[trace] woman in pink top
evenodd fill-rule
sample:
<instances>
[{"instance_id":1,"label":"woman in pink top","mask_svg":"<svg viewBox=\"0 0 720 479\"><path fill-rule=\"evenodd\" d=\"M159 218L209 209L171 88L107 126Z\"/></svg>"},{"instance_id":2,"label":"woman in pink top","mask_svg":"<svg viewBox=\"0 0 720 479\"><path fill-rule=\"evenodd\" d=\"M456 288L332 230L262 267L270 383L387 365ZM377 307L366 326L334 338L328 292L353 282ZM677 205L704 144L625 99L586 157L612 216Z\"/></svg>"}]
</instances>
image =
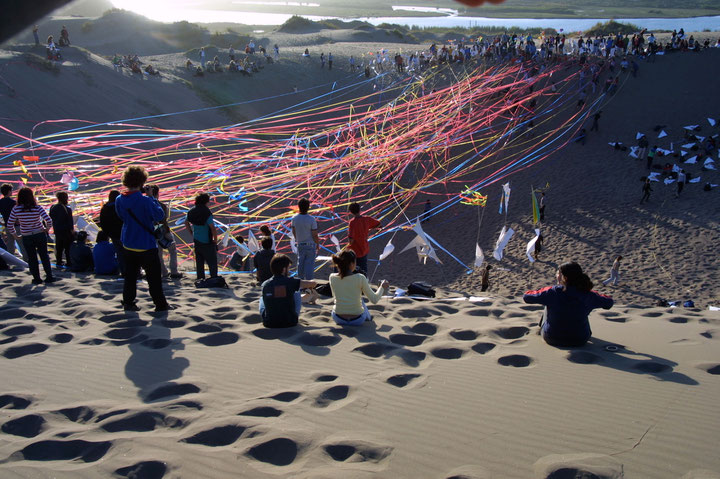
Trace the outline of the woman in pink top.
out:
<instances>
[{"instance_id":1,"label":"woman in pink top","mask_svg":"<svg viewBox=\"0 0 720 479\"><path fill-rule=\"evenodd\" d=\"M51 283L55 281L52 272L47 247L47 235L52 225L52 220L44 209L37 205L33 192L30 188L24 187L18 191L17 203L11 211L8 221L8 228L15 238L23 243L28 257L28 266L33 277L32 284L40 284L44 281L40 277L38 260L39 256L46 274L45 283ZM16 228L16 223L19 223L19 232Z\"/></svg>"}]
</instances>

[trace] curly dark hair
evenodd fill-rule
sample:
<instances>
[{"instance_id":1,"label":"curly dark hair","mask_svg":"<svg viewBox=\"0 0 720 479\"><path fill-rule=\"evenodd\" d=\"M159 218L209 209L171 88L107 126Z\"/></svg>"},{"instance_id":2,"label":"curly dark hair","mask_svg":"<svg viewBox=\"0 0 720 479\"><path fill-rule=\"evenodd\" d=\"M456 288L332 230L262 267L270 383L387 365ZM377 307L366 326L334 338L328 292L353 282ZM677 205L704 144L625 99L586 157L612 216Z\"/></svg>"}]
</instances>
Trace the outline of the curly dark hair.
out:
<instances>
[{"instance_id":1,"label":"curly dark hair","mask_svg":"<svg viewBox=\"0 0 720 479\"><path fill-rule=\"evenodd\" d=\"M129 166L123 173L122 177L122 181L123 185L129 188L139 188L143 186L148 179L148 175L146 171L143 167L139 166Z\"/></svg>"}]
</instances>

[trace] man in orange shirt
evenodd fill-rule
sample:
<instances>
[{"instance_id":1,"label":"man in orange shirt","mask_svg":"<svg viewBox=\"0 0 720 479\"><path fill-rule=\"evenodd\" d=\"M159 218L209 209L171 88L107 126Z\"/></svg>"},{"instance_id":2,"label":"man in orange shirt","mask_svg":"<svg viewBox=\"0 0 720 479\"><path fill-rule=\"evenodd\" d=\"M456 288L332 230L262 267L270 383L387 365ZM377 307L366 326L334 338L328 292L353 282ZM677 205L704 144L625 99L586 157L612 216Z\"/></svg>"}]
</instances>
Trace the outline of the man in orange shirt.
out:
<instances>
[{"instance_id":1,"label":"man in orange shirt","mask_svg":"<svg viewBox=\"0 0 720 479\"><path fill-rule=\"evenodd\" d=\"M379 227L380 222L373 218L360 215L360 205L357 203L351 203L348 208L353 217L349 224L348 231L348 246L356 255L356 267L361 270L363 274L367 274L367 256L369 252L368 237L370 231Z\"/></svg>"}]
</instances>

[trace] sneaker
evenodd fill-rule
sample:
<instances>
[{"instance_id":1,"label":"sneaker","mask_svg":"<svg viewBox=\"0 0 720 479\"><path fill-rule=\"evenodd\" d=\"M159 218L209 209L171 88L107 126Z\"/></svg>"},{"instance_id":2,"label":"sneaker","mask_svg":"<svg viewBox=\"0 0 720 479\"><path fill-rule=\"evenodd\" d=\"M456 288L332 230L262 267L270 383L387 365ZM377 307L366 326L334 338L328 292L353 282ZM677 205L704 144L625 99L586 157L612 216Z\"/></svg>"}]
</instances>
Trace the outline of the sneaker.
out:
<instances>
[{"instance_id":1,"label":"sneaker","mask_svg":"<svg viewBox=\"0 0 720 479\"><path fill-rule=\"evenodd\" d=\"M140 309L135 303L127 304L121 302L125 311L140 311Z\"/></svg>"},{"instance_id":2,"label":"sneaker","mask_svg":"<svg viewBox=\"0 0 720 479\"><path fill-rule=\"evenodd\" d=\"M41 284L44 282L41 279L37 278L32 280L32 284Z\"/></svg>"},{"instance_id":3,"label":"sneaker","mask_svg":"<svg viewBox=\"0 0 720 479\"><path fill-rule=\"evenodd\" d=\"M46 283L53 283L57 281L57 278L53 277L46 277L44 281Z\"/></svg>"},{"instance_id":4,"label":"sneaker","mask_svg":"<svg viewBox=\"0 0 720 479\"><path fill-rule=\"evenodd\" d=\"M169 276L170 278L175 279L179 279L184 277L183 273L177 272L175 273L171 273Z\"/></svg>"}]
</instances>

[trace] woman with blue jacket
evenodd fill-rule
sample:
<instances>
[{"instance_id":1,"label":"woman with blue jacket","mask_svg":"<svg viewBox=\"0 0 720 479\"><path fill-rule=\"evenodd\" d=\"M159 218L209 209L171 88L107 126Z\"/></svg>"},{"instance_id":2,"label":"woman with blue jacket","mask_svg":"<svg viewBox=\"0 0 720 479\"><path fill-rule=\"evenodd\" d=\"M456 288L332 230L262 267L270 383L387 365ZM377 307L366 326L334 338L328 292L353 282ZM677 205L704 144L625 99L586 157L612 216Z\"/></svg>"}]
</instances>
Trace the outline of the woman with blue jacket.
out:
<instances>
[{"instance_id":1,"label":"woman with blue jacket","mask_svg":"<svg viewBox=\"0 0 720 479\"><path fill-rule=\"evenodd\" d=\"M125 310L136 311L140 310L136 304L137 281L141 268L145 270L149 291L155 306L155 311L165 311L169 309L162 287L161 267L157 249L157 242L153 232L155 223L160 222L165 218L165 214L159 202L152 196L143 194L141 190L148 178L147 173L143 167L131 166L124 171L122 178L123 185L128 188L115 201L116 212L123 222L121 234L121 239L124 250L125 266L123 297L122 303Z\"/></svg>"}]
</instances>

